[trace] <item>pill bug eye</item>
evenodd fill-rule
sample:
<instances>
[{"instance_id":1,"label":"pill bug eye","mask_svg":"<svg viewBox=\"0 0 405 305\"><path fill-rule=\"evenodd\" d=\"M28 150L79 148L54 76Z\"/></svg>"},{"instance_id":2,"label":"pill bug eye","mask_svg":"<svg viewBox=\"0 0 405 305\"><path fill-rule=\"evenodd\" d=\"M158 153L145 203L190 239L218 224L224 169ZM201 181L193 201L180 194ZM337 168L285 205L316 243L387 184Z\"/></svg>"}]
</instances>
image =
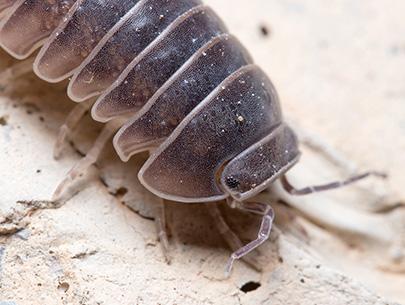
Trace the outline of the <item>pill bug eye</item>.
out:
<instances>
[{"instance_id":1,"label":"pill bug eye","mask_svg":"<svg viewBox=\"0 0 405 305\"><path fill-rule=\"evenodd\" d=\"M240 184L239 180L238 180L235 178L231 176L228 176L226 179L226 184L229 188L233 189L237 188Z\"/></svg>"}]
</instances>

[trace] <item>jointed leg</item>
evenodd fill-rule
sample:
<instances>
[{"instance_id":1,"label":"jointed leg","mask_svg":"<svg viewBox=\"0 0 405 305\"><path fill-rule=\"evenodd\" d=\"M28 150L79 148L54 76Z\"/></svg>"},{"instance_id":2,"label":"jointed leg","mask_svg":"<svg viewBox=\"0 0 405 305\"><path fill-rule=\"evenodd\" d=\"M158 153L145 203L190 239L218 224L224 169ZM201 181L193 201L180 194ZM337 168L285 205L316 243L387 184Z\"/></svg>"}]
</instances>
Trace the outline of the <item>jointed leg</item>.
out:
<instances>
[{"instance_id":1,"label":"jointed leg","mask_svg":"<svg viewBox=\"0 0 405 305\"><path fill-rule=\"evenodd\" d=\"M228 261L226 269L226 273L229 275L232 269L234 261L242 258L249 253L265 242L269 238L271 230L275 215L274 214L274 210L268 205L263 203L249 202L244 203L239 201L236 206L242 210L254 213L263 215L263 216L257 239L256 239L244 246L239 249L232 254Z\"/></svg>"},{"instance_id":2,"label":"jointed leg","mask_svg":"<svg viewBox=\"0 0 405 305\"><path fill-rule=\"evenodd\" d=\"M86 155L86 156L79 161L68 173L65 179L59 184L54 193L52 199L54 201L58 201L63 193L67 187L76 177L87 169L96 162L105 145L116 131L119 127L119 122L113 121L105 126L96 140L93 146Z\"/></svg>"},{"instance_id":3,"label":"jointed leg","mask_svg":"<svg viewBox=\"0 0 405 305\"><path fill-rule=\"evenodd\" d=\"M221 213L218 207L217 203L208 203L206 206L216 225L221 235L228 245L232 251L236 251L244 246L241 241L235 233L231 229L226 222ZM260 272L261 269L252 258L248 257L244 257L243 260L252 267Z\"/></svg>"},{"instance_id":4,"label":"jointed leg","mask_svg":"<svg viewBox=\"0 0 405 305\"><path fill-rule=\"evenodd\" d=\"M8 11L7 7L5 10L4 8L1 12L0 10L0 23L2 20L5 16L7 11Z\"/></svg>"},{"instance_id":5,"label":"jointed leg","mask_svg":"<svg viewBox=\"0 0 405 305\"><path fill-rule=\"evenodd\" d=\"M93 105L93 101L87 101L82 103L77 104L73 109L68 115L64 123L60 128L58 136L54 148L54 158L59 160L63 147L63 145L68 135L74 128L79 122L85 114L88 109Z\"/></svg>"},{"instance_id":6,"label":"jointed leg","mask_svg":"<svg viewBox=\"0 0 405 305\"><path fill-rule=\"evenodd\" d=\"M164 200L160 198L159 202L155 208L155 222L159 239L160 242L162 247L163 254L167 263L170 264L171 262L171 258L169 252L169 244L167 230L166 218Z\"/></svg>"},{"instance_id":7,"label":"jointed leg","mask_svg":"<svg viewBox=\"0 0 405 305\"><path fill-rule=\"evenodd\" d=\"M31 57L23 61L17 63L1 72L0 75L0 84L3 84L8 81L19 77L32 71L33 69L33 65L35 58L36 57Z\"/></svg>"},{"instance_id":8,"label":"jointed leg","mask_svg":"<svg viewBox=\"0 0 405 305\"><path fill-rule=\"evenodd\" d=\"M281 177L281 182L283 187L289 194L294 195L303 195L330 190L342 187L354 183L358 181L366 178L370 176L375 176L381 178L386 178L387 176L386 174L372 171L373 172L369 172L351 177L346 180L334 182L322 185L311 186L301 189L297 189L290 184L285 175Z\"/></svg>"}]
</instances>

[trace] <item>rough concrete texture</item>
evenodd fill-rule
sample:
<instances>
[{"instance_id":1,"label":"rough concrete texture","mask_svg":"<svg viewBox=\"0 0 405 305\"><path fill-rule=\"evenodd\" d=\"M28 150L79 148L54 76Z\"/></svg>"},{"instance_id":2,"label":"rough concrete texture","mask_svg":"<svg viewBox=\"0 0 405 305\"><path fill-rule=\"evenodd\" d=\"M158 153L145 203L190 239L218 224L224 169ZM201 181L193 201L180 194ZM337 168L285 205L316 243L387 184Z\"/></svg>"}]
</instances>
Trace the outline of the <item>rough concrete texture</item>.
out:
<instances>
[{"instance_id":1,"label":"rough concrete texture","mask_svg":"<svg viewBox=\"0 0 405 305\"><path fill-rule=\"evenodd\" d=\"M223 17L231 29L249 48L257 61L270 75L279 91L286 116L298 128L316 136L317 145L303 145L303 161L289 174L297 186L323 182L347 175L353 169L377 169L387 171L391 177L385 182L369 179L356 186L303 198L291 198L276 187L262 196L273 202L277 215L276 226L269 241L250 256L264 269L260 273L242 262L237 263L231 278L225 279L223 269L230 253L204 206L167 203L172 265L167 265L163 258L152 218L155 198L139 185L135 175L146 156L140 156L125 164L119 161L110 146L106 149L98 163L73 185L80 192L60 207L39 200L49 199L57 184L89 148L101 126L86 118L77 129L61 160L55 161L51 155L58 128L73 105L65 95L65 84L51 85L44 83L31 74L1 85L0 94L0 305L59 304L318 304L405 304L405 170L405 73L404 2L399 0L340 1L304 0L209 0L209 4ZM230 225L245 243L255 237L260 219L220 206ZM346 157L345 170L328 161L316 148L326 143ZM1 69L17 62L1 52Z\"/></svg>"}]
</instances>

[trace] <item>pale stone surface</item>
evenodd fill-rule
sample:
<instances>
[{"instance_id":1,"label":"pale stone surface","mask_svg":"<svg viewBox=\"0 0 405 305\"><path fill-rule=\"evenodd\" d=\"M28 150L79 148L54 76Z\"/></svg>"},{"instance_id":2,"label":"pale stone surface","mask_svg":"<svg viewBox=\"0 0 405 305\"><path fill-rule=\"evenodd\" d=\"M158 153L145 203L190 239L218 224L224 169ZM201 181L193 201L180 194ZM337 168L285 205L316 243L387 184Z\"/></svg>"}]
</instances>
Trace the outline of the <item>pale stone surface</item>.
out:
<instances>
[{"instance_id":1,"label":"pale stone surface","mask_svg":"<svg viewBox=\"0 0 405 305\"><path fill-rule=\"evenodd\" d=\"M371 180L343 190L301 198L291 198L275 188L273 193L289 205L275 203L278 224L270 239L253 257L264 267L261 274L239 261L230 279L224 279L223 270L229 253L204 206L168 203L168 219L172 233L171 242L172 265L165 263L156 238L152 209L155 198L143 190L135 178L145 155L124 164L119 161L110 146L99 161L75 186L84 189L58 209L42 202L19 203L18 201L49 199L56 185L70 168L90 146L100 127L86 118L73 136L73 145L68 146L61 160L53 161L52 150L58 128L72 105L65 94L65 84L49 85L30 75L0 87L0 304L275 304L405 304L405 194L404 190L405 108L405 46L403 14L405 3L399 0L381 1L263 0L243 1L209 0L211 4L225 20L231 29L251 50L258 64L266 70L276 84L288 118L339 150L359 169L377 168L389 172L391 178L386 182ZM303 162L290 172L297 185L328 181L347 174L310 149L303 147ZM221 207L228 221L244 242L254 238L259 219ZM247 294L239 289L247 282L261 283L260 287ZM1 53L1 68L14 64L14 60ZM268 28L269 36L263 37L260 26ZM264 194L267 200L275 195Z\"/></svg>"}]
</instances>

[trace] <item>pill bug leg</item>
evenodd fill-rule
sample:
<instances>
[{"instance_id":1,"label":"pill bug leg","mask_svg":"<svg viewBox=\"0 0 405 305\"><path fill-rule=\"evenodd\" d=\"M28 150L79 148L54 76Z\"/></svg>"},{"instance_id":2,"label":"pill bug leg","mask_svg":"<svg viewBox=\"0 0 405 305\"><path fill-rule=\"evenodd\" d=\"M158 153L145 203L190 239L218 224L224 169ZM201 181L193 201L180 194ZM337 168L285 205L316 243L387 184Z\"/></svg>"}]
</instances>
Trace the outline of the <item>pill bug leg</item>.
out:
<instances>
[{"instance_id":1,"label":"pill bug leg","mask_svg":"<svg viewBox=\"0 0 405 305\"><path fill-rule=\"evenodd\" d=\"M15 1L13 0L0 0L0 12L8 8L13 5Z\"/></svg>"},{"instance_id":2,"label":"pill bug leg","mask_svg":"<svg viewBox=\"0 0 405 305\"><path fill-rule=\"evenodd\" d=\"M325 184L305 187L301 189L298 189L292 186L285 175L280 178L283 187L289 194L294 195L306 195L319 192L331 190L343 187L352 184L369 177L373 176L384 179L388 176L384 173L374 171L370 171L365 173L353 176L347 179L342 181L338 181Z\"/></svg>"},{"instance_id":3,"label":"pill bug leg","mask_svg":"<svg viewBox=\"0 0 405 305\"><path fill-rule=\"evenodd\" d=\"M54 149L53 153L54 159L59 159L61 155L67 138L71 132L77 125L92 105L94 101L90 100L76 105L71 111L66 118L62 126L60 127L56 142L55 141Z\"/></svg>"},{"instance_id":4,"label":"pill bug leg","mask_svg":"<svg viewBox=\"0 0 405 305\"><path fill-rule=\"evenodd\" d=\"M34 58L30 58L23 61L17 63L6 69L0 73L0 84L4 84L8 81L16 79L26 74L31 72L33 70L33 66Z\"/></svg>"},{"instance_id":5,"label":"pill bug leg","mask_svg":"<svg viewBox=\"0 0 405 305\"><path fill-rule=\"evenodd\" d=\"M122 122L118 121L112 121L105 126L97 138L92 148L88 152L85 157L80 160L68 173L66 177L57 187L52 197L52 201L60 201L65 195L69 186L80 174L84 172L92 165L96 162L105 145L109 141L112 136L118 129ZM72 194L66 194L69 199Z\"/></svg>"},{"instance_id":6,"label":"pill bug leg","mask_svg":"<svg viewBox=\"0 0 405 305\"><path fill-rule=\"evenodd\" d=\"M235 207L241 210L263 216L260 228L258 234L257 238L246 245L240 248L232 254L227 263L225 272L228 277L232 270L233 265L235 260L240 259L244 257L265 242L269 238L275 216L274 211L271 206L265 203L255 202L244 202L232 201L231 206Z\"/></svg>"},{"instance_id":7,"label":"pill bug leg","mask_svg":"<svg viewBox=\"0 0 405 305\"><path fill-rule=\"evenodd\" d=\"M0 0L0 22L3 19L11 8L15 1L13 0Z\"/></svg>"},{"instance_id":8,"label":"pill bug leg","mask_svg":"<svg viewBox=\"0 0 405 305\"><path fill-rule=\"evenodd\" d=\"M244 246L238 236L232 230L226 222L221 212L218 207L218 204L215 202L205 204L207 209L215 224L219 232L232 251L236 252L236 251ZM254 259L248 256L241 258L250 266L256 270L260 272L261 268Z\"/></svg>"},{"instance_id":9,"label":"pill bug leg","mask_svg":"<svg viewBox=\"0 0 405 305\"><path fill-rule=\"evenodd\" d=\"M320 137L301 127L292 122L292 120L288 120L292 125L296 135L299 140L300 144L304 145L310 149L321 155L329 162L336 166L343 171L346 175L351 176L355 176L358 171L358 166L351 160L345 157L345 156L326 141ZM374 176L385 177L385 174L381 173L377 173L377 175L371 173L366 175L363 179L368 177L369 175ZM337 187L341 187L348 184L347 183L341 182L339 183L330 183L334 185L337 184L344 184ZM370 188L364 189L368 193L370 193ZM354 183L355 182L362 179L355 179ZM375 193L378 198L379 194ZM336 188L335 186L330 189Z\"/></svg>"},{"instance_id":10,"label":"pill bug leg","mask_svg":"<svg viewBox=\"0 0 405 305\"><path fill-rule=\"evenodd\" d=\"M166 263L170 264L172 259L170 255L169 244L166 219L165 206L164 200L160 198L159 203L156 205L154 213L154 220L156 225L158 237L160 242L163 254L166 261Z\"/></svg>"}]
</instances>

